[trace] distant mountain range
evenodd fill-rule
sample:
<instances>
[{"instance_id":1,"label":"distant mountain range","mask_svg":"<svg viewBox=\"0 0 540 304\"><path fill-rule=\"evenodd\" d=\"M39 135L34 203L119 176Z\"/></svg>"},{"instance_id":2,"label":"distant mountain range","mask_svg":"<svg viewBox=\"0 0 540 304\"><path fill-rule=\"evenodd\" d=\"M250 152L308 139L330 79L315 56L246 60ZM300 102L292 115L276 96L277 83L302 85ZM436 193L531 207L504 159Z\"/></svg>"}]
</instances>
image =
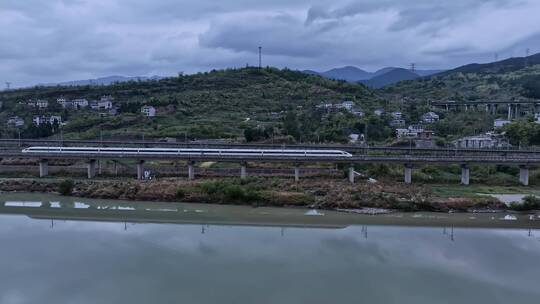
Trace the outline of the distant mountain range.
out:
<instances>
[{"instance_id":1,"label":"distant mountain range","mask_svg":"<svg viewBox=\"0 0 540 304\"><path fill-rule=\"evenodd\" d=\"M362 83L371 87L378 88L399 82L399 81L415 79L421 77L427 76L443 72L442 70L415 70L414 73L408 70L402 68L390 67L383 68L374 72L369 72L353 66L345 66L347 67L336 68L323 72L318 72L311 70L306 70L302 72L313 75L317 75L331 79L344 80L350 82L357 82Z\"/></svg>"},{"instance_id":2,"label":"distant mountain range","mask_svg":"<svg viewBox=\"0 0 540 304\"><path fill-rule=\"evenodd\" d=\"M65 82L53 83L39 84L39 86L74 86L97 85L110 85L114 83L122 82L135 81L158 80L164 78L160 76L154 76L150 77L138 76L132 77L120 76L114 75L116 76L111 76L92 79L82 80L69 81Z\"/></svg>"}]
</instances>

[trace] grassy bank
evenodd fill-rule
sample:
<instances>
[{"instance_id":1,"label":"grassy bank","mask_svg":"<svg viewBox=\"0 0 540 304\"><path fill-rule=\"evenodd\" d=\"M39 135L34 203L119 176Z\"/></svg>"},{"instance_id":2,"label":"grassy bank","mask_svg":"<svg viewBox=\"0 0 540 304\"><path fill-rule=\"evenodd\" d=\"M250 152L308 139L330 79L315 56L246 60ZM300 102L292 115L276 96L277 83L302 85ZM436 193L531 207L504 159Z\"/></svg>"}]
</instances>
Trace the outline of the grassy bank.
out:
<instances>
[{"instance_id":1,"label":"grassy bank","mask_svg":"<svg viewBox=\"0 0 540 304\"><path fill-rule=\"evenodd\" d=\"M91 198L114 199L145 201L162 201L263 206L289 206L328 209L354 209L367 207L391 209L405 211L436 211L440 212L491 209L506 209L505 205L492 198L478 195L474 193L523 193L520 188L508 187L464 187L449 185L426 185L418 184L408 185L401 183L381 181L373 184L360 181L353 185L343 179L304 178L297 183L292 179L276 178L252 177L247 179L231 178L217 178L189 181L185 179L171 178L148 181L109 179L99 179L95 180L54 178L40 179L21 178L17 179L0 179L0 191L40 192L55 193Z\"/></svg>"}]
</instances>

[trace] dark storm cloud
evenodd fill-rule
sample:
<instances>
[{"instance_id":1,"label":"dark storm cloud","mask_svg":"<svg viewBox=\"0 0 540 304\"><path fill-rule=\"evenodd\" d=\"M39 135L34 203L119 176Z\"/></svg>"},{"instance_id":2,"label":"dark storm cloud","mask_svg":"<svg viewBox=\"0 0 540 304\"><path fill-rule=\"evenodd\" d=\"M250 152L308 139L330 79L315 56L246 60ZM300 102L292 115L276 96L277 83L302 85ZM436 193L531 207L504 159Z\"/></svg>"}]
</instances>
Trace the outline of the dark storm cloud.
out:
<instances>
[{"instance_id":1,"label":"dark storm cloud","mask_svg":"<svg viewBox=\"0 0 540 304\"><path fill-rule=\"evenodd\" d=\"M492 59L494 53L500 53L500 58L522 55L527 47L535 51L540 47L536 37L540 34L539 0L465 0L443 1L421 0L336 0L330 4L325 0L281 0L269 1L247 0L157 0L153 1L139 0L2 0L0 7L0 81L10 81L18 86L31 84L119 74L146 76L155 74L170 75L183 71L188 73L215 68L236 67L257 63L257 46L263 46L265 64L283 67L321 69L342 65L357 65L371 70L386 65L403 66L413 61L426 68L447 68L472 61L486 61Z\"/></svg>"}]
</instances>

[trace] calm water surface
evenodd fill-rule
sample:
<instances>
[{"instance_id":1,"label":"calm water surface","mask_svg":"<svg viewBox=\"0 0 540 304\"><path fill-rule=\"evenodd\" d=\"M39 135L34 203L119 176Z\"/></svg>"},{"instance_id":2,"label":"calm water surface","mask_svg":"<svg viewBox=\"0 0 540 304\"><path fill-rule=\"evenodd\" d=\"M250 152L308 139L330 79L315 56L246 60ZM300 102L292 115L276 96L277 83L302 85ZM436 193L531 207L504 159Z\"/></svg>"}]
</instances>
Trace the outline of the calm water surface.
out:
<instances>
[{"instance_id":1,"label":"calm water surface","mask_svg":"<svg viewBox=\"0 0 540 304\"><path fill-rule=\"evenodd\" d=\"M533 230L399 227L369 225L338 228L307 228L197 224L182 224L86 221L37 218L35 214L7 214L10 208L40 208L35 204L17 205L19 201L13 201L0 212L0 303L305 303L522 303L539 303L540 299L540 231ZM231 217L253 209L233 207ZM61 209L67 206L53 203L47 207ZM77 206L83 213L84 205L70 204L71 208ZM0 202L11 201L3 197L0 193ZM193 214L206 212L193 210Z\"/></svg>"}]
</instances>

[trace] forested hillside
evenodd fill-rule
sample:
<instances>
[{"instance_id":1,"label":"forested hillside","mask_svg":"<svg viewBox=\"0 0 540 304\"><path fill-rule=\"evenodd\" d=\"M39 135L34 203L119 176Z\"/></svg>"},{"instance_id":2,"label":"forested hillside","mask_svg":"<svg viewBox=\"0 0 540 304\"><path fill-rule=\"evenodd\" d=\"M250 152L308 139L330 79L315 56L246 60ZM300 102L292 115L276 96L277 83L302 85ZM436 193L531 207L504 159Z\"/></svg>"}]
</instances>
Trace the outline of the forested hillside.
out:
<instances>
[{"instance_id":1,"label":"forested hillside","mask_svg":"<svg viewBox=\"0 0 540 304\"><path fill-rule=\"evenodd\" d=\"M509 100L519 98L540 98L540 53L524 58L514 58L486 64L473 64L467 65L432 76L410 81L404 81L382 90L387 96L392 96L399 99L405 97L411 100L451 100L462 101L483 99L500 100Z\"/></svg>"},{"instance_id":2,"label":"forested hillside","mask_svg":"<svg viewBox=\"0 0 540 304\"><path fill-rule=\"evenodd\" d=\"M323 102L341 102L349 99L364 110L376 108L381 102L372 91L361 85L325 79L290 70L246 68L234 70L223 70L148 81L133 81L104 86L40 87L8 91L0 94L1 107L0 120L5 127L8 118L16 115L24 119L25 125L18 128L3 128L2 137L14 137L20 131L24 137L53 136L62 131L65 138L97 138L102 134L106 137L138 138L144 136L151 138L171 137L196 139L211 138L243 138L246 132L248 139L262 139L272 137L292 137L297 140L319 140L327 134L341 133L336 138L346 138L345 130L353 128L356 122L352 118L332 117L305 125L308 116L316 115L315 106ZM59 98L96 100L105 95L113 96L117 113L101 113L87 109L64 109L55 101ZM31 122L36 115L60 115L66 124L60 128L39 131ZM27 101L37 99L49 101L47 109L28 108ZM140 112L143 105L154 106L157 111L156 117L144 117Z\"/></svg>"}]
</instances>

